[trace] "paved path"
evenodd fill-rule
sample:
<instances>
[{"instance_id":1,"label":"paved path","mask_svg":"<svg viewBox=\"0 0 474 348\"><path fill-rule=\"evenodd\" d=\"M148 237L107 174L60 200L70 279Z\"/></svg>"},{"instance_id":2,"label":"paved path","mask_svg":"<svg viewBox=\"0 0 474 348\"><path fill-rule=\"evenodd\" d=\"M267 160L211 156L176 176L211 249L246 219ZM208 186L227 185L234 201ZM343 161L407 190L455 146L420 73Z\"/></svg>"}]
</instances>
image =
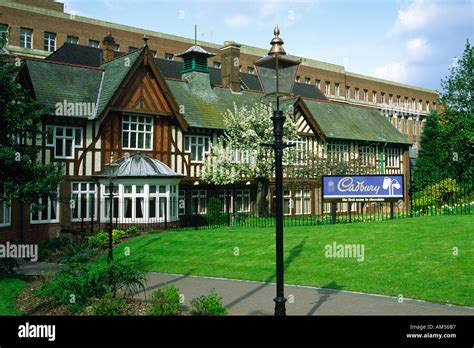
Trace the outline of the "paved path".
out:
<instances>
[{"instance_id":1,"label":"paved path","mask_svg":"<svg viewBox=\"0 0 474 348\"><path fill-rule=\"evenodd\" d=\"M404 299L403 303L398 303L398 299L393 297L365 294L343 291L317 288L286 285L285 294L288 299L293 294L293 303L287 302L287 315L294 315L474 315L474 308L437 304L421 301ZM165 274L151 272L147 274L148 282L147 296L163 285L170 283L175 285L185 297L185 306L189 306L192 298L207 294L214 288L219 295L223 297L223 303L228 309L230 315L273 315L274 305L273 298L275 294L275 284L258 282L233 280L215 278ZM136 296L143 299L143 293Z\"/></svg>"},{"instance_id":2,"label":"paved path","mask_svg":"<svg viewBox=\"0 0 474 348\"><path fill-rule=\"evenodd\" d=\"M288 299L287 306L287 315L474 315L474 308L448 305L443 305L422 301L404 299L403 303L398 303L398 298L392 297L310 287L285 285L285 294ZM158 288L168 284L174 284L185 297L185 306L190 306L190 300L201 295L208 295L213 288L223 299L223 303L228 309L230 315L273 315L274 304L272 300L275 295L275 283L244 281L185 275L177 275L148 272L147 277L147 289L146 294L141 293L136 296L143 299L148 298ZM23 263L19 273L26 275L54 274L60 270L61 265L41 262L33 263Z\"/></svg>"}]
</instances>

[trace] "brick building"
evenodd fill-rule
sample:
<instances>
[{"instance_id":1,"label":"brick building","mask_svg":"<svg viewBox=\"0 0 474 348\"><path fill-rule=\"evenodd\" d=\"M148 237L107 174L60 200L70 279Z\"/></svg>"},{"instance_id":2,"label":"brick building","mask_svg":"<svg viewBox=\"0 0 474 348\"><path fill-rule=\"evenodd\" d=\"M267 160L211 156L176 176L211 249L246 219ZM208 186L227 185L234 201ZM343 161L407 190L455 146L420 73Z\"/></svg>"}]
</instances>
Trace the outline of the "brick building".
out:
<instances>
[{"instance_id":1,"label":"brick building","mask_svg":"<svg viewBox=\"0 0 474 348\"><path fill-rule=\"evenodd\" d=\"M176 60L176 54L185 50L192 44L193 40L176 36L64 13L64 4L49 0L4 0L0 5L0 31L10 30L8 50L14 54L44 58L67 42L73 44L87 45L101 48L103 36L108 32L112 32L115 39L114 50L124 53L132 51L141 46L143 35L150 37L150 48L155 57L170 60ZM432 90L402 84L349 72L342 66L302 57L302 63L299 70L298 82L316 86L328 99L355 105L362 105L382 110L396 128L407 136L413 143L411 156L416 157L416 150L419 146L419 136L425 117L432 109L437 108L438 93ZM240 71L244 73L254 73L254 61L267 54L267 50L242 44L233 44L239 47ZM199 46L216 55L207 61L210 67L220 68L227 53L220 44L198 41Z\"/></svg>"}]
</instances>

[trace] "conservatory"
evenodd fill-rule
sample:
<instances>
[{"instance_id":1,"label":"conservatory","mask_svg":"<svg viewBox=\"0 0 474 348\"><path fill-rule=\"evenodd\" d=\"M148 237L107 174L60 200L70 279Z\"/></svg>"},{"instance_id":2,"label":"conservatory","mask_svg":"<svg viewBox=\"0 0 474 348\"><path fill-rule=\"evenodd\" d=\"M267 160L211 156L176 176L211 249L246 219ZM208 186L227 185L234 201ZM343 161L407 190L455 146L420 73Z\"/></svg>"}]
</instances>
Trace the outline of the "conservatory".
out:
<instances>
[{"instance_id":1,"label":"conservatory","mask_svg":"<svg viewBox=\"0 0 474 348\"><path fill-rule=\"evenodd\" d=\"M176 173L164 163L140 153L122 157L110 166L114 169L99 179L101 196L100 203L101 209L101 222L110 222L110 189L113 185L112 217L114 222L136 224L157 223L166 221L171 222L178 220L178 187L182 175Z\"/></svg>"}]
</instances>

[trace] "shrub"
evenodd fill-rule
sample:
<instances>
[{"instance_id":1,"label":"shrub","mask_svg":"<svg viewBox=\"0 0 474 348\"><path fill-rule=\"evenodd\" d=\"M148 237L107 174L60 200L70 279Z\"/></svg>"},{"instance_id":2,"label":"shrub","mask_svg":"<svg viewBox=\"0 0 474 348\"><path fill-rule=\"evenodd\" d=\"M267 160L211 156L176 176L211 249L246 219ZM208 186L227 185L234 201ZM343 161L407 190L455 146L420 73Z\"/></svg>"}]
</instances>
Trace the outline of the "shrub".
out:
<instances>
[{"instance_id":1,"label":"shrub","mask_svg":"<svg viewBox=\"0 0 474 348\"><path fill-rule=\"evenodd\" d=\"M115 297L111 292L107 292L103 297L94 301L92 305L92 314L99 316L118 316L127 315L125 308L126 303L124 298L120 297Z\"/></svg>"},{"instance_id":2,"label":"shrub","mask_svg":"<svg viewBox=\"0 0 474 348\"><path fill-rule=\"evenodd\" d=\"M222 297L216 294L214 290L212 290L209 296L203 296L196 298L191 301L192 309L191 313L194 315L211 316L222 316L227 315L227 310L222 304Z\"/></svg>"},{"instance_id":3,"label":"shrub","mask_svg":"<svg viewBox=\"0 0 474 348\"><path fill-rule=\"evenodd\" d=\"M19 268L19 264L16 258L0 258L0 275L3 274L10 275L15 274L17 269Z\"/></svg>"},{"instance_id":4,"label":"shrub","mask_svg":"<svg viewBox=\"0 0 474 348\"><path fill-rule=\"evenodd\" d=\"M101 231L96 234L90 237L88 237L88 243L89 247L94 248L102 249L107 248L108 244L109 236L108 238L108 233L104 231Z\"/></svg>"},{"instance_id":5,"label":"shrub","mask_svg":"<svg viewBox=\"0 0 474 348\"><path fill-rule=\"evenodd\" d=\"M208 203L208 212L205 216L205 221L207 225L219 225L223 224L227 221L226 216L226 215L221 213L221 204L219 198L214 197L210 197Z\"/></svg>"},{"instance_id":6,"label":"shrub","mask_svg":"<svg viewBox=\"0 0 474 348\"><path fill-rule=\"evenodd\" d=\"M76 245L72 244L64 251L64 256L58 259L58 262L63 263L83 263L88 261L95 255L96 255L98 250L95 248L90 248L86 246L82 245Z\"/></svg>"},{"instance_id":7,"label":"shrub","mask_svg":"<svg viewBox=\"0 0 474 348\"><path fill-rule=\"evenodd\" d=\"M112 231L112 240L113 244L117 244L120 240L121 239L126 236L127 232L123 230L119 230L115 229L113 230Z\"/></svg>"},{"instance_id":8,"label":"shrub","mask_svg":"<svg viewBox=\"0 0 474 348\"><path fill-rule=\"evenodd\" d=\"M165 285L162 289L158 289L152 296L152 307L148 313L149 315L160 316L171 316L176 315L180 312L181 308L179 293L177 288L173 285Z\"/></svg>"},{"instance_id":9,"label":"shrub","mask_svg":"<svg viewBox=\"0 0 474 348\"><path fill-rule=\"evenodd\" d=\"M136 226L132 226L128 228L126 232L127 234L132 235L136 235L138 232L138 230Z\"/></svg>"},{"instance_id":10,"label":"shrub","mask_svg":"<svg viewBox=\"0 0 474 348\"><path fill-rule=\"evenodd\" d=\"M36 296L47 299L51 304L58 305L63 304L68 305L75 311L80 311L86 306L90 304L93 298L102 298L107 292L111 292L114 296L117 292L128 293L134 293L140 289L144 289L145 283L145 277L143 273L128 266L116 262L104 265L87 265L79 263L71 264L67 265L58 275L54 280L43 284L41 288L35 292Z\"/></svg>"}]
</instances>

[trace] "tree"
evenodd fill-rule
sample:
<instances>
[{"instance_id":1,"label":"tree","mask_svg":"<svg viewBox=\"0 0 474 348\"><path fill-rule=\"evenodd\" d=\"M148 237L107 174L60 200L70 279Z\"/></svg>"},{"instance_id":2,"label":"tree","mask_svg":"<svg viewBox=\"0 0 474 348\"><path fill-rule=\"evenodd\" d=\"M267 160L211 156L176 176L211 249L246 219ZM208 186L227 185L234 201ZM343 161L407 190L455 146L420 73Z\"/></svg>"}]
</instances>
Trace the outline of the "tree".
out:
<instances>
[{"instance_id":1,"label":"tree","mask_svg":"<svg viewBox=\"0 0 474 348\"><path fill-rule=\"evenodd\" d=\"M472 183L474 179L474 166L473 162L474 152L474 78L472 72L474 68L474 53L473 48L467 40L462 59L458 60L450 70L450 75L441 81L443 90L441 94L440 101L444 108L439 114L435 112L430 114L427 119L427 124L421 137L420 150L414 175L414 188L421 188L446 178L451 178L465 182Z\"/></svg>"},{"instance_id":2,"label":"tree","mask_svg":"<svg viewBox=\"0 0 474 348\"><path fill-rule=\"evenodd\" d=\"M43 164L38 159L39 148L37 144L37 137L41 135L38 129L38 125L43 115L43 111L31 97L28 91L17 82L17 78L20 67L17 60L13 59L9 56L3 56L0 60L0 175L2 179L0 186L0 195L9 205L11 201L18 201L24 204L37 203L39 197L44 196L56 197L58 184L62 181L63 176L61 167L56 164ZM34 209L40 209L39 205L34 205Z\"/></svg>"}]
</instances>

